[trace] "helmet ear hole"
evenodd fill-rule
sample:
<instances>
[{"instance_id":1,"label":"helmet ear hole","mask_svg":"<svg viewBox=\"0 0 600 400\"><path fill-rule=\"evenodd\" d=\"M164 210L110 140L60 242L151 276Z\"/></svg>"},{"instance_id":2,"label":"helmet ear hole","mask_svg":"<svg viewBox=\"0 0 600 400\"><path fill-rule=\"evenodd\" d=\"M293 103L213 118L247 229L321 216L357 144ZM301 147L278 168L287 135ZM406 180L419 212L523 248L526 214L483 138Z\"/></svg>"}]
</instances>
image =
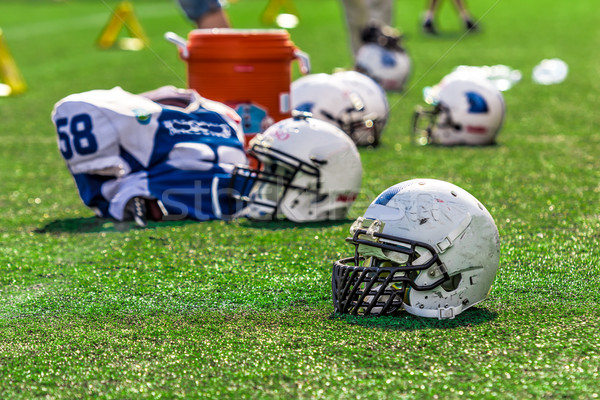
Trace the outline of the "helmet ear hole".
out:
<instances>
[{"instance_id":1,"label":"helmet ear hole","mask_svg":"<svg viewBox=\"0 0 600 400\"><path fill-rule=\"evenodd\" d=\"M459 273L459 274L451 276L449 280L441 284L441 287L448 292L451 292L457 289L462 279L462 274Z\"/></svg>"}]
</instances>

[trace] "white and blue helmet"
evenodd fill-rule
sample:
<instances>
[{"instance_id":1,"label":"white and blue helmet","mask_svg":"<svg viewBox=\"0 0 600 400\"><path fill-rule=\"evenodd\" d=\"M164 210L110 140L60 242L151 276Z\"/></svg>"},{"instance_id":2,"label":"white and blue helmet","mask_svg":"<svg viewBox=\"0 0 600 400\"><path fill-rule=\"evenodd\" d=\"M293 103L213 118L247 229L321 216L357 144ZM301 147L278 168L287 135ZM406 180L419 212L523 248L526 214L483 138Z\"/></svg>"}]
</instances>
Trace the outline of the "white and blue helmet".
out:
<instances>
[{"instance_id":1,"label":"white and blue helmet","mask_svg":"<svg viewBox=\"0 0 600 400\"><path fill-rule=\"evenodd\" d=\"M363 44L358 50L355 57L355 70L363 73L369 76L377 82L384 90L395 91L399 91L403 90L411 72L411 61L409 56L402 44L402 36L398 30L389 26L375 22L368 25L362 32L362 38Z\"/></svg>"},{"instance_id":2,"label":"white and blue helmet","mask_svg":"<svg viewBox=\"0 0 600 400\"><path fill-rule=\"evenodd\" d=\"M369 76L379 83L383 89L391 91L402 91L411 73L411 61L409 56L406 51L393 48L387 48L375 43L367 43L359 48L356 56L355 69Z\"/></svg>"},{"instance_id":3,"label":"white and blue helmet","mask_svg":"<svg viewBox=\"0 0 600 400\"><path fill-rule=\"evenodd\" d=\"M274 124L251 140L248 152L250 159L255 161L255 165L236 167L232 175L233 186L240 194L233 193L235 199L243 201L243 208L237 216L257 220L273 220L284 218L296 222L305 222L344 219L359 193L362 177L362 164L356 146L344 132L333 124L298 113L292 118L285 119Z\"/></svg>"},{"instance_id":4,"label":"white and blue helmet","mask_svg":"<svg viewBox=\"0 0 600 400\"><path fill-rule=\"evenodd\" d=\"M299 111L311 113L313 117L334 124L344 131L358 146L377 146L388 119L389 106L385 92L374 80L363 74L355 71L343 71L332 74L323 73L304 76L291 83L291 96L292 108Z\"/></svg>"},{"instance_id":5,"label":"white and blue helmet","mask_svg":"<svg viewBox=\"0 0 600 400\"><path fill-rule=\"evenodd\" d=\"M497 136L502 126L505 114L505 103L502 93L487 79L477 76L467 76L463 73L457 72L448 75L437 85L433 88L430 102L434 106L427 110L419 106L415 111L413 123L413 133L418 144L461 145L485 145L494 144Z\"/></svg>"},{"instance_id":6,"label":"white and blue helmet","mask_svg":"<svg viewBox=\"0 0 600 400\"><path fill-rule=\"evenodd\" d=\"M413 179L389 187L374 200L363 215L352 224L348 240L355 246L354 256L334 262L332 277L333 302L336 312L364 315L390 315L404 310L417 316L443 319L452 318L487 298L494 281L499 264L500 251L498 230L492 217L483 205L472 195L456 185L435 179Z\"/></svg>"}]
</instances>

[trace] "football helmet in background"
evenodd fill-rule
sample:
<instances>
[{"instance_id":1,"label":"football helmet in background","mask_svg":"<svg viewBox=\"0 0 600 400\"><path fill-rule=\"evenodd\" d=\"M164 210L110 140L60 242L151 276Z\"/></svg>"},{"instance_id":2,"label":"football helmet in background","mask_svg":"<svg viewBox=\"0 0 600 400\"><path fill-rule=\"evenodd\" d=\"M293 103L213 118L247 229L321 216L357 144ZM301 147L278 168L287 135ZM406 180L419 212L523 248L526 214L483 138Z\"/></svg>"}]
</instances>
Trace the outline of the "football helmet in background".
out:
<instances>
[{"instance_id":1,"label":"football helmet in background","mask_svg":"<svg viewBox=\"0 0 600 400\"><path fill-rule=\"evenodd\" d=\"M405 49L400 44L401 37L397 30L388 26L370 25L363 31L362 36L363 44L357 52L355 62L355 69L369 76L381 85L382 89L393 91L402 91L411 73L411 60Z\"/></svg>"},{"instance_id":2,"label":"football helmet in background","mask_svg":"<svg viewBox=\"0 0 600 400\"><path fill-rule=\"evenodd\" d=\"M494 144L503 122L505 114L505 103L501 92L491 83L483 77L468 77L461 73L453 73L446 76L435 88L430 100L433 105L431 109L427 110L419 106L415 111L413 122L413 136L418 144L463 145L485 145Z\"/></svg>"},{"instance_id":3,"label":"football helmet in background","mask_svg":"<svg viewBox=\"0 0 600 400\"><path fill-rule=\"evenodd\" d=\"M297 114L292 118L279 121L251 140L248 153L258 161L257 168L240 167L234 168L232 184L234 198L243 202L243 208L237 216L257 220L274 220L281 216L295 222L302 222L341 219L345 218L360 189L362 174L362 167L359 154L354 143L344 132L332 124L310 117L306 114Z\"/></svg>"},{"instance_id":4,"label":"football helmet in background","mask_svg":"<svg viewBox=\"0 0 600 400\"><path fill-rule=\"evenodd\" d=\"M309 75L300 78L291 83L291 103L294 110L311 113L313 117L334 124L344 131L358 146L377 146L388 119L389 107L386 94L378 84L367 76L355 71L342 71L331 74L324 73Z\"/></svg>"},{"instance_id":5,"label":"football helmet in background","mask_svg":"<svg viewBox=\"0 0 600 400\"><path fill-rule=\"evenodd\" d=\"M486 298L494 281L499 262L499 236L494 220L482 204L468 192L448 182L430 179L413 179L390 187L380 194L350 228L351 237L346 239L356 246L354 256L334 262L332 278L333 301L336 312L366 315L389 315L403 309L414 315L443 319L452 318Z\"/></svg>"}]
</instances>

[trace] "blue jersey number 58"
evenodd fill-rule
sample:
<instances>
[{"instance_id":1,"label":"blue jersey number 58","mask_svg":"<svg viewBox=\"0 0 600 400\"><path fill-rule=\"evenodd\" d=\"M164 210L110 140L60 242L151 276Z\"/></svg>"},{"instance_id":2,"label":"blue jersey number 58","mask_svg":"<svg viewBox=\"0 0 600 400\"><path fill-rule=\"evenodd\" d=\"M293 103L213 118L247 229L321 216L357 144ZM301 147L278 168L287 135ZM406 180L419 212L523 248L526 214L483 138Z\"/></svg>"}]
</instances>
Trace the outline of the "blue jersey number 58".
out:
<instances>
[{"instance_id":1,"label":"blue jersey number 58","mask_svg":"<svg viewBox=\"0 0 600 400\"><path fill-rule=\"evenodd\" d=\"M73 157L73 149L79 156L88 155L98 151L98 145L95 137L92 131L93 127L92 120L89 114L82 114L74 115L69 122L68 118L61 118L56 120L57 134L58 132L60 152L67 161Z\"/></svg>"}]
</instances>

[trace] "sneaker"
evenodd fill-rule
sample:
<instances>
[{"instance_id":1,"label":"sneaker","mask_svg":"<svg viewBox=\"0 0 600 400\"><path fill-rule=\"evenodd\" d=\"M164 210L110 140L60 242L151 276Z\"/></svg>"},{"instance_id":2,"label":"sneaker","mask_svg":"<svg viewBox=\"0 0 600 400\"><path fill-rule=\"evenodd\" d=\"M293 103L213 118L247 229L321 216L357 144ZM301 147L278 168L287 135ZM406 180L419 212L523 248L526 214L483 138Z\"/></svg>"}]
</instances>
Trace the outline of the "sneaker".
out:
<instances>
[{"instance_id":1,"label":"sneaker","mask_svg":"<svg viewBox=\"0 0 600 400\"><path fill-rule=\"evenodd\" d=\"M423 27L423 31L427 34L433 35L437 35L438 33L431 19L427 19L423 24L422 29Z\"/></svg>"},{"instance_id":2,"label":"sneaker","mask_svg":"<svg viewBox=\"0 0 600 400\"><path fill-rule=\"evenodd\" d=\"M374 43L387 49L403 52L405 51L401 45L402 35L397 29L380 23L371 23L362 30L361 35L361 39L363 43Z\"/></svg>"},{"instance_id":3,"label":"sneaker","mask_svg":"<svg viewBox=\"0 0 600 400\"><path fill-rule=\"evenodd\" d=\"M141 227L147 227L145 199L140 197L134 197L129 200L125 208L125 214L127 217L132 218L137 225Z\"/></svg>"},{"instance_id":4,"label":"sneaker","mask_svg":"<svg viewBox=\"0 0 600 400\"><path fill-rule=\"evenodd\" d=\"M477 32L479 29L477 25L470 19L468 19L464 21L465 25L467 31L472 32Z\"/></svg>"}]
</instances>

